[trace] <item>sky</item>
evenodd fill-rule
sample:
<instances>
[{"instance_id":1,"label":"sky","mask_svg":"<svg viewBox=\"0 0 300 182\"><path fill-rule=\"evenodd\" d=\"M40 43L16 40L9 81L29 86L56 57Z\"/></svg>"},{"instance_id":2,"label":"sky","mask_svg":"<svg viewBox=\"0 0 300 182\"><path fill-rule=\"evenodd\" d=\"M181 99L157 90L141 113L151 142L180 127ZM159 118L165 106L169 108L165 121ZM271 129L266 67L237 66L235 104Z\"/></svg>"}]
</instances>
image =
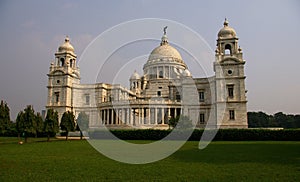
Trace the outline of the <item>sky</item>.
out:
<instances>
[{"instance_id":1,"label":"sky","mask_svg":"<svg viewBox=\"0 0 300 182\"><path fill-rule=\"evenodd\" d=\"M229 25L235 29L239 38L239 44L243 50L246 63L245 67L248 107L248 111L262 111L271 114L281 111L287 113L300 114L300 61L298 57L300 37L300 2L296 0L259 0L249 1L233 0L219 1L215 0L205 1L194 0L190 1L156 0L91 1L60 1L56 0L52 1L26 0L28 1L2 0L0 6L0 100L6 100L11 110L11 120L15 120L16 114L28 105L33 105L34 109L39 112L44 109L47 101L47 75L50 64L59 45L63 43L65 36L68 35L78 57L78 64L81 68L82 83L89 83L91 76L88 70L96 66L85 61L80 62L80 58L87 46L102 33L119 24L128 21L145 18L156 18L172 20L188 27L201 36L213 51L215 48L218 31L222 28L225 16L229 21ZM143 66L147 58L145 54L155 48L159 44L154 41L145 42L143 56L138 58ZM163 30L159 28L157 35L161 36ZM142 68L138 68L137 72L142 73ZM130 51L130 45L124 49ZM117 60L122 60L121 53ZM168 32L172 32L172 28L168 28ZM137 45L143 47L143 43ZM112 43L117 40L111 39Z\"/></svg>"}]
</instances>

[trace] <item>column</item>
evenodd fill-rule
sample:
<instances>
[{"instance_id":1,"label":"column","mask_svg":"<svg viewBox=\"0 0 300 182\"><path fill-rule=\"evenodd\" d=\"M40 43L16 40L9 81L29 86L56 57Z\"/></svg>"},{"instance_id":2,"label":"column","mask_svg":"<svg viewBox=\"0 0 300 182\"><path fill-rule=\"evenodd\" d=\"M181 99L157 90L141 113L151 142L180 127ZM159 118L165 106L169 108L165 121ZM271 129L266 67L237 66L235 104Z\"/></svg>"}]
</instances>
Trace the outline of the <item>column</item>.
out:
<instances>
[{"instance_id":1,"label":"column","mask_svg":"<svg viewBox=\"0 0 300 182\"><path fill-rule=\"evenodd\" d=\"M144 114L144 108L141 108L141 124L144 125L145 124L145 120L144 122L145 119Z\"/></svg>"},{"instance_id":2,"label":"column","mask_svg":"<svg viewBox=\"0 0 300 182\"><path fill-rule=\"evenodd\" d=\"M148 108L149 113L148 116L149 114L148 124L152 124L151 121L153 121L153 117L152 119L153 115L153 109L152 108Z\"/></svg>"},{"instance_id":3,"label":"column","mask_svg":"<svg viewBox=\"0 0 300 182\"><path fill-rule=\"evenodd\" d=\"M128 108L128 124L131 124L132 123L131 120L132 117L131 116L132 113L131 108Z\"/></svg>"},{"instance_id":4,"label":"column","mask_svg":"<svg viewBox=\"0 0 300 182\"><path fill-rule=\"evenodd\" d=\"M150 108L146 109L148 110L148 119L147 124L149 124L150 126L151 122L151 109Z\"/></svg>"},{"instance_id":5,"label":"column","mask_svg":"<svg viewBox=\"0 0 300 182\"><path fill-rule=\"evenodd\" d=\"M140 107L138 110L138 124L141 125L142 123L142 110Z\"/></svg>"},{"instance_id":6,"label":"column","mask_svg":"<svg viewBox=\"0 0 300 182\"><path fill-rule=\"evenodd\" d=\"M103 124L103 113L101 109L100 112L100 117L101 123L99 124Z\"/></svg>"},{"instance_id":7,"label":"column","mask_svg":"<svg viewBox=\"0 0 300 182\"><path fill-rule=\"evenodd\" d=\"M166 112L167 110L165 108L161 108L161 124L164 124L165 122Z\"/></svg>"},{"instance_id":8,"label":"column","mask_svg":"<svg viewBox=\"0 0 300 182\"><path fill-rule=\"evenodd\" d=\"M158 117L157 116L158 112L157 114L157 108L155 108L154 111L154 119L156 126L158 124L157 121Z\"/></svg>"},{"instance_id":9,"label":"column","mask_svg":"<svg viewBox=\"0 0 300 182\"><path fill-rule=\"evenodd\" d=\"M120 112L121 117L120 118L120 122L118 123L123 124L124 122L124 109L122 107L120 110L121 114Z\"/></svg>"},{"instance_id":10,"label":"column","mask_svg":"<svg viewBox=\"0 0 300 182\"><path fill-rule=\"evenodd\" d=\"M114 114L115 114L114 109L111 109L111 124L115 124L115 120L113 119L115 119Z\"/></svg>"},{"instance_id":11,"label":"column","mask_svg":"<svg viewBox=\"0 0 300 182\"><path fill-rule=\"evenodd\" d=\"M171 119L171 110L169 106L168 110L168 114L167 116L168 118L167 117L169 123L169 119Z\"/></svg>"},{"instance_id":12,"label":"column","mask_svg":"<svg viewBox=\"0 0 300 182\"><path fill-rule=\"evenodd\" d=\"M126 108L126 124L130 123L129 122L129 110L130 109Z\"/></svg>"},{"instance_id":13,"label":"column","mask_svg":"<svg viewBox=\"0 0 300 182\"><path fill-rule=\"evenodd\" d=\"M125 110L125 117L124 115L125 119L125 124L129 123L128 122L128 108L123 109Z\"/></svg>"},{"instance_id":14,"label":"column","mask_svg":"<svg viewBox=\"0 0 300 182\"><path fill-rule=\"evenodd\" d=\"M119 113L120 109L115 109L117 110L116 115L116 124L119 125L119 121L120 119L119 118L120 114Z\"/></svg>"}]
</instances>

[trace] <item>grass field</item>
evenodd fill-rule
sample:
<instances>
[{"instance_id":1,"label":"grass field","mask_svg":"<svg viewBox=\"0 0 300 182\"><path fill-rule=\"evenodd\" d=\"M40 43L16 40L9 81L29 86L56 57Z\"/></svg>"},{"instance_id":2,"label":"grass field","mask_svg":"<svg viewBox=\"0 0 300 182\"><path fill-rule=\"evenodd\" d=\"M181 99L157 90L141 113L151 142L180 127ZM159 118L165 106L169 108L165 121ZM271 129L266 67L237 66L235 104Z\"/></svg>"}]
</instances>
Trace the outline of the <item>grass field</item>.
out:
<instances>
[{"instance_id":1,"label":"grass field","mask_svg":"<svg viewBox=\"0 0 300 182\"><path fill-rule=\"evenodd\" d=\"M90 146L87 141L67 141L57 140L50 142L44 142L46 139L29 139L29 143L21 145L17 144L16 138L0 138L0 181L300 181L300 142L212 142L205 150L198 150L198 142L188 142L178 151L166 159L154 163L141 165L133 165L117 162L105 157Z\"/></svg>"}]
</instances>

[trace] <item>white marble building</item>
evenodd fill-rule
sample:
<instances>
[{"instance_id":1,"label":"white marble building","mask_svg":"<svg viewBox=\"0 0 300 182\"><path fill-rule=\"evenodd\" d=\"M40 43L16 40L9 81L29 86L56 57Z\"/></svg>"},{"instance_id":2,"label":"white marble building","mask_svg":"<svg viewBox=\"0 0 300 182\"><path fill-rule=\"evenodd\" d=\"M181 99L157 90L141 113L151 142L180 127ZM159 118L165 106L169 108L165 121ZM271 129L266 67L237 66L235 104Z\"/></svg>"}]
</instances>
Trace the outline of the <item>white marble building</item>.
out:
<instances>
[{"instance_id":1,"label":"white marble building","mask_svg":"<svg viewBox=\"0 0 300 182\"><path fill-rule=\"evenodd\" d=\"M248 128L247 115L244 64L242 49L238 45L238 38L234 29L228 26L228 21L225 20L223 28L218 32L217 45L215 53L214 71L215 75L208 78L193 78L179 52L169 44L165 29L160 45L151 52L143 68L143 75L134 72L130 78L130 88L128 89L120 85L106 83L84 84L80 84L80 71L76 63L76 55L68 37L66 38L64 43L60 46L55 54L55 61L51 63L50 69L48 75L48 99L46 109L52 108L58 111L60 119L64 111L73 111L76 116L83 111L89 115L91 128L100 126L104 124L111 127L164 128L168 127L167 123L170 118L180 115L186 115L195 122L197 127L204 127L207 125L213 128L219 126L222 128Z\"/></svg>"}]
</instances>

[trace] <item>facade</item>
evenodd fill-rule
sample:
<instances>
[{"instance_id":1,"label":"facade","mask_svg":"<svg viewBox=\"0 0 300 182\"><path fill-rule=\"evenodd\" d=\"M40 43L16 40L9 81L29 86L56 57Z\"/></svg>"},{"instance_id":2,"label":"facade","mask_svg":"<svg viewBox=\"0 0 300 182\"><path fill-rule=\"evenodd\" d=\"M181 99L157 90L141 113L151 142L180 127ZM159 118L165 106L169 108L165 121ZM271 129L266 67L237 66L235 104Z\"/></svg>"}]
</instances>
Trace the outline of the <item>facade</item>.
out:
<instances>
[{"instance_id":1,"label":"facade","mask_svg":"<svg viewBox=\"0 0 300 182\"><path fill-rule=\"evenodd\" d=\"M55 54L55 61L51 63L50 69L48 75L48 92L47 109L51 108L57 111L60 119L65 111L74 111L76 118L80 112L85 112L89 117L89 124L90 128L95 128L105 125L111 127L126 128L130 127L139 128L168 128L168 123L169 119L181 115L188 116L194 123L198 127L244 128L248 128L247 115L244 64L242 49L238 46L238 38L234 29L228 26L228 21L225 19L224 26L218 33L217 45L215 53L214 71L216 75L206 78L193 78L179 52L169 44L165 29L159 46L152 51L143 67L143 75L134 72L129 79L130 83L129 89L118 84L101 83L89 84L80 84L80 71L76 63L76 55L68 37L66 38L64 43L60 46Z\"/></svg>"}]
</instances>

